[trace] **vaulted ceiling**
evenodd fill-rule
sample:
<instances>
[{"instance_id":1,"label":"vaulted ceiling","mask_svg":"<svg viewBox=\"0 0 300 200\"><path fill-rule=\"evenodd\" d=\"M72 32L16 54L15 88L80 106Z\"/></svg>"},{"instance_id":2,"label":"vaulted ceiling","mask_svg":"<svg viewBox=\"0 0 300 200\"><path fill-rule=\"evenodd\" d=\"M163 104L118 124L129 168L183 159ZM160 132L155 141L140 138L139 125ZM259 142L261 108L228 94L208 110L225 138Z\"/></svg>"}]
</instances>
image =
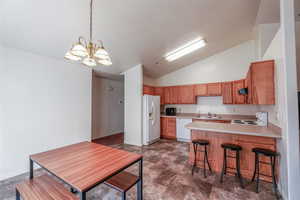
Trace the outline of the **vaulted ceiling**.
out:
<instances>
[{"instance_id":1,"label":"vaulted ceiling","mask_svg":"<svg viewBox=\"0 0 300 200\"><path fill-rule=\"evenodd\" d=\"M228 0L224 1L216 0L125 0L95 0L94 13L94 38L103 40L105 46L112 56L114 66L106 67L97 66L96 71L101 72L119 74L127 69L140 63L144 65L146 74L153 77L159 77L182 67L248 40L252 37L252 30L256 21L260 0ZM21 49L34 53L59 59L63 59L65 53L77 39L79 35L88 37L88 30L89 0L0 0L0 42L5 46ZM172 63L164 62L163 55L173 49L197 37L203 37L208 41L208 45L204 48Z\"/></svg>"}]
</instances>

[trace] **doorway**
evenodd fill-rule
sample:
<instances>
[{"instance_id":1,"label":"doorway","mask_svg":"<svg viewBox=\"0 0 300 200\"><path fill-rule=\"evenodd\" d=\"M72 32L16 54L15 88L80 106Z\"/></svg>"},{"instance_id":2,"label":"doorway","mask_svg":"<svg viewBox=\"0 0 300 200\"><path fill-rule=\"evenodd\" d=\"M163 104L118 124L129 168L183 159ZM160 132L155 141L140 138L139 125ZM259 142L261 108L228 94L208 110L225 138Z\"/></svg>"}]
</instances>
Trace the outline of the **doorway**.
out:
<instances>
[{"instance_id":1,"label":"doorway","mask_svg":"<svg viewBox=\"0 0 300 200\"><path fill-rule=\"evenodd\" d=\"M93 142L105 145L118 145L124 143L124 77L121 75L106 75L93 72L92 85L92 140Z\"/></svg>"}]
</instances>

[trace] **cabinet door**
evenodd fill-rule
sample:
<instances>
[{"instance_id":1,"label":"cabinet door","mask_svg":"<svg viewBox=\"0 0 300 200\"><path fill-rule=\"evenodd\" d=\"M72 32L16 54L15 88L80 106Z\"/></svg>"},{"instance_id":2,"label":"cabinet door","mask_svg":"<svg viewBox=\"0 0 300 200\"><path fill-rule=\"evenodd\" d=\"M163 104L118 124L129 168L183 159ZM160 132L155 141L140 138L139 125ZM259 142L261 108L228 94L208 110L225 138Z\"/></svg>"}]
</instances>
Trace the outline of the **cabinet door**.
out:
<instances>
[{"instance_id":1,"label":"cabinet door","mask_svg":"<svg viewBox=\"0 0 300 200\"><path fill-rule=\"evenodd\" d=\"M211 83L207 84L207 92L208 96L221 96L222 94L222 88L221 83Z\"/></svg>"},{"instance_id":2,"label":"cabinet door","mask_svg":"<svg viewBox=\"0 0 300 200\"><path fill-rule=\"evenodd\" d=\"M243 79L244 80L233 81L233 103L236 104L245 104L246 102L246 100L245 95L241 95L239 94L239 90L245 87L245 80Z\"/></svg>"},{"instance_id":3,"label":"cabinet door","mask_svg":"<svg viewBox=\"0 0 300 200\"><path fill-rule=\"evenodd\" d=\"M167 120L166 138L172 139L176 139L176 118L174 117L172 118L166 118Z\"/></svg>"},{"instance_id":4,"label":"cabinet door","mask_svg":"<svg viewBox=\"0 0 300 200\"><path fill-rule=\"evenodd\" d=\"M143 94L153 95L154 93L154 87L147 85L143 85Z\"/></svg>"},{"instance_id":5,"label":"cabinet door","mask_svg":"<svg viewBox=\"0 0 300 200\"><path fill-rule=\"evenodd\" d=\"M154 95L160 96L160 104L163 105L165 104L164 99L164 88L162 87L155 87L154 90Z\"/></svg>"},{"instance_id":6,"label":"cabinet door","mask_svg":"<svg viewBox=\"0 0 300 200\"><path fill-rule=\"evenodd\" d=\"M248 104L252 104L252 85L251 72L251 68L250 68L247 74L247 76L245 82L245 88L249 89L248 90L248 95L246 95L246 103Z\"/></svg>"},{"instance_id":7,"label":"cabinet door","mask_svg":"<svg viewBox=\"0 0 300 200\"><path fill-rule=\"evenodd\" d=\"M194 86L194 95L197 96L207 96L207 84L198 84Z\"/></svg>"},{"instance_id":8,"label":"cabinet door","mask_svg":"<svg viewBox=\"0 0 300 200\"><path fill-rule=\"evenodd\" d=\"M167 134L167 119L168 118L164 117L159 118L161 119L161 124L160 122L161 126L161 138L164 138Z\"/></svg>"},{"instance_id":9,"label":"cabinet door","mask_svg":"<svg viewBox=\"0 0 300 200\"><path fill-rule=\"evenodd\" d=\"M196 98L194 94L194 87L191 85L187 86L179 86L179 94L178 96L179 104L196 104Z\"/></svg>"},{"instance_id":10,"label":"cabinet door","mask_svg":"<svg viewBox=\"0 0 300 200\"><path fill-rule=\"evenodd\" d=\"M171 104L171 91L170 87L164 87L163 92L164 90L164 103L167 104Z\"/></svg>"},{"instance_id":11,"label":"cabinet door","mask_svg":"<svg viewBox=\"0 0 300 200\"><path fill-rule=\"evenodd\" d=\"M274 75L274 60L270 60L272 61L267 61L252 63L250 68L251 72L252 86L252 103L255 104L267 105L270 104L275 104L275 96Z\"/></svg>"},{"instance_id":12,"label":"cabinet door","mask_svg":"<svg viewBox=\"0 0 300 200\"><path fill-rule=\"evenodd\" d=\"M179 97L178 99L179 95L179 87L177 86L174 86L170 87L170 103L173 104L179 104Z\"/></svg>"},{"instance_id":13,"label":"cabinet door","mask_svg":"<svg viewBox=\"0 0 300 200\"><path fill-rule=\"evenodd\" d=\"M232 86L232 82L225 82L223 83L222 84L222 90L223 100L223 104L233 104L233 99Z\"/></svg>"}]
</instances>

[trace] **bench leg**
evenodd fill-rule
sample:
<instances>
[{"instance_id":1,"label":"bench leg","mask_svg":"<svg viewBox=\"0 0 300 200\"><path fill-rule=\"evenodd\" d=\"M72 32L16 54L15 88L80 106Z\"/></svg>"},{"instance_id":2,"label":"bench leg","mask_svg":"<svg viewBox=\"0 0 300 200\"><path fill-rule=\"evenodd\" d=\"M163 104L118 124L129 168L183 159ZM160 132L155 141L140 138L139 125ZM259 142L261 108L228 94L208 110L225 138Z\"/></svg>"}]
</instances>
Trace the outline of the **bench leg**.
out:
<instances>
[{"instance_id":1,"label":"bench leg","mask_svg":"<svg viewBox=\"0 0 300 200\"><path fill-rule=\"evenodd\" d=\"M122 195L122 200L126 200L126 192L123 192Z\"/></svg>"},{"instance_id":2,"label":"bench leg","mask_svg":"<svg viewBox=\"0 0 300 200\"><path fill-rule=\"evenodd\" d=\"M20 200L20 194L18 190L16 190L16 200Z\"/></svg>"},{"instance_id":3,"label":"bench leg","mask_svg":"<svg viewBox=\"0 0 300 200\"><path fill-rule=\"evenodd\" d=\"M140 179L137 184L137 199L139 200L143 200L143 160L142 158L139 162L139 179Z\"/></svg>"},{"instance_id":4,"label":"bench leg","mask_svg":"<svg viewBox=\"0 0 300 200\"><path fill-rule=\"evenodd\" d=\"M30 170L29 177L31 179L33 179L33 162L30 158L29 160L29 166Z\"/></svg>"},{"instance_id":5,"label":"bench leg","mask_svg":"<svg viewBox=\"0 0 300 200\"><path fill-rule=\"evenodd\" d=\"M80 195L80 200L86 200L86 192L81 192Z\"/></svg>"}]
</instances>

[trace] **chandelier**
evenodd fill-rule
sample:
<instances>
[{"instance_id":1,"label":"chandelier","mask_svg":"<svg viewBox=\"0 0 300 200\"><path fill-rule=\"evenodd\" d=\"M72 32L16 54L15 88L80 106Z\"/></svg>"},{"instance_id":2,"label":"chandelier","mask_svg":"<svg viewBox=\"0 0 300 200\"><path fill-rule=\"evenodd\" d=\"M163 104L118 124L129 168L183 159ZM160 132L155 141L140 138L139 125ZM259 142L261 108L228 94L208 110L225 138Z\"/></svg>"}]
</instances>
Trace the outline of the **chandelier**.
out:
<instances>
[{"instance_id":1,"label":"chandelier","mask_svg":"<svg viewBox=\"0 0 300 200\"><path fill-rule=\"evenodd\" d=\"M112 62L110 57L108 53L104 48L102 41L100 41L97 43L93 42L93 34L92 36L93 28L93 0L91 0L90 3L90 30L89 41L88 41L83 37L80 36L77 43L73 44L72 48L65 54L65 58L69 60L82 62L85 65L91 67L97 66L97 64L101 64L107 66L112 65Z\"/></svg>"}]
</instances>

